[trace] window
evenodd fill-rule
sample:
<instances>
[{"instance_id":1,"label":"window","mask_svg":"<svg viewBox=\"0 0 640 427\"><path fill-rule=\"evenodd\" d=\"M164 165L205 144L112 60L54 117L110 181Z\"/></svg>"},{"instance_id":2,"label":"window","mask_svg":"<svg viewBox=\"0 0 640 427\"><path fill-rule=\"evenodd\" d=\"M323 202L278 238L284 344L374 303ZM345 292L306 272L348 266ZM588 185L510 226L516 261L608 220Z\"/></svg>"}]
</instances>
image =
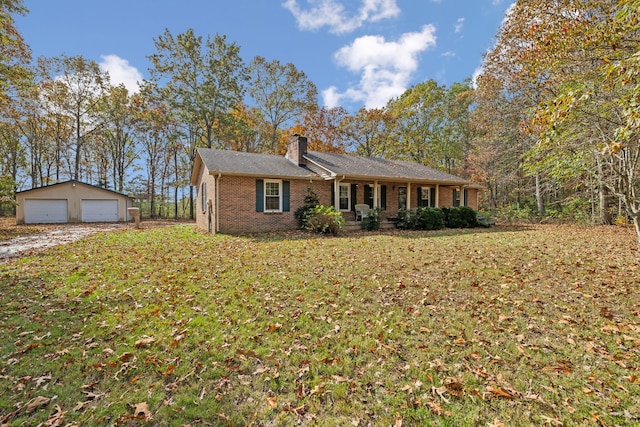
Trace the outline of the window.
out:
<instances>
[{"instance_id":1,"label":"window","mask_svg":"<svg viewBox=\"0 0 640 427\"><path fill-rule=\"evenodd\" d=\"M202 212L205 212L206 210L206 198L207 200L206 191L206 182L202 182L204 183L201 183L200 196L201 194L201 208Z\"/></svg>"},{"instance_id":2,"label":"window","mask_svg":"<svg viewBox=\"0 0 640 427\"><path fill-rule=\"evenodd\" d=\"M264 180L264 212L278 212L282 211L281 186L282 182L277 180Z\"/></svg>"},{"instance_id":3,"label":"window","mask_svg":"<svg viewBox=\"0 0 640 427\"><path fill-rule=\"evenodd\" d=\"M399 187L398 190L398 205L399 209L406 209L407 207L407 187Z\"/></svg>"},{"instance_id":4,"label":"window","mask_svg":"<svg viewBox=\"0 0 640 427\"><path fill-rule=\"evenodd\" d=\"M431 197L430 199L431 193L431 188L429 187L422 187L421 189L420 202L420 206L423 207L427 207L431 206Z\"/></svg>"},{"instance_id":5,"label":"window","mask_svg":"<svg viewBox=\"0 0 640 427\"><path fill-rule=\"evenodd\" d=\"M460 190L458 189L453 189L453 206L455 207L459 207L460 205Z\"/></svg>"},{"instance_id":6,"label":"window","mask_svg":"<svg viewBox=\"0 0 640 427\"><path fill-rule=\"evenodd\" d=\"M350 184L339 184L339 211L349 211L351 204L351 197Z\"/></svg>"}]
</instances>

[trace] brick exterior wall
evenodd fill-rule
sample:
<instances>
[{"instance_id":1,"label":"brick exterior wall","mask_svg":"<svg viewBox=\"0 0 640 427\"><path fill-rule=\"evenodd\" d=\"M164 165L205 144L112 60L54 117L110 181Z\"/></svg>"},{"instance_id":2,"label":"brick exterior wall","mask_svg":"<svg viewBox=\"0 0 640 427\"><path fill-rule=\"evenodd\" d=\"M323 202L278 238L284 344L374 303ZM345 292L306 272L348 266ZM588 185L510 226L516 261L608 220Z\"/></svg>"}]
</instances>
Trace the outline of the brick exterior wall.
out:
<instances>
[{"instance_id":1,"label":"brick exterior wall","mask_svg":"<svg viewBox=\"0 0 640 427\"><path fill-rule=\"evenodd\" d=\"M293 213L303 204L308 186L318 195L320 203L327 206L333 204L332 195L333 181L316 181L288 179L290 188L290 210L286 212L269 213L256 211L256 183L257 177L223 176L218 179L220 206L216 206L216 178L208 174L206 167L202 167L201 174L197 180L196 215L196 223L199 228L209 231L209 211L206 204L211 202L211 232L216 232L216 220L215 209L219 214L219 233L243 233L293 230L299 227ZM406 183L379 181L378 185L386 185L386 210L381 213L382 218L394 217L398 210L398 187L407 187ZM452 207L453 197L453 187L440 186L439 191L439 207ZM364 187L371 183L366 181L350 181L344 180L343 184L357 185L356 198L351 204L364 203L365 192ZM468 206L476 209L477 189L468 189ZM417 206L416 194L418 185L413 183L409 189L412 209ZM201 194L202 183L206 183L206 199L204 208ZM351 221L355 219L354 212L342 212L346 220Z\"/></svg>"}]
</instances>

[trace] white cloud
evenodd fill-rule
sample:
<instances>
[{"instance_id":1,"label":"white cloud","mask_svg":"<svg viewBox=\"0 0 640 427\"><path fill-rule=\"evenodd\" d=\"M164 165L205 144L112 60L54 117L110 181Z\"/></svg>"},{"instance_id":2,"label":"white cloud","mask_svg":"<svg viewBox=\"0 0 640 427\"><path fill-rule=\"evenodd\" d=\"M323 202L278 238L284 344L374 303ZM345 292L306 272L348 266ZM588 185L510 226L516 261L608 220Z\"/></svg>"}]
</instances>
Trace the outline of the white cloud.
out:
<instances>
[{"instance_id":1,"label":"white cloud","mask_svg":"<svg viewBox=\"0 0 640 427\"><path fill-rule=\"evenodd\" d=\"M139 84L143 79L142 75L135 67L131 66L127 60L121 58L116 55L110 54L112 55L101 55L102 60L99 64L100 69L104 72L108 72L112 85L116 86L122 83L131 94L139 91Z\"/></svg>"},{"instance_id":2,"label":"white cloud","mask_svg":"<svg viewBox=\"0 0 640 427\"><path fill-rule=\"evenodd\" d=\"M459 18L456 22L454 29L455 33L459 33L462 31L464 24L465 18Z\"/></svg>"},{"instance_id":3,"label":"white cloud","mask_svg":"<svg viewBox=\"0 0 640 427\"><path fill-rule=\"evenodd\" d=\"M323 92L325 106L332 107L337 106L341 100L362 102L369 108L378 108L383 106L392 98L400 95L407 89L413 74L418 68L418 57L420 53L436 45L435 27L431 25L425 25L420 32L404 33L398 41L387 41L381 36L364 36L356 39L352 44L343 47L335 53L335 59L338 65L343 67L354 73L360 73L360 82L356 86L348 88L345 92L339 93L337 88L331 87Z\"/></svg>"},{"instance_id":4,"label":"white cloud","mask_svg":"<svg viewBox=\"0 0 640 427\"><path fill-rule=\"evenodd\" d=\"M297 0L287 0L281 5L292 13L297 20L299 28L303 30L316 30L325 26L329 27L329 31L333 33L348 33L360 27L366 22L374 22L394 17L400 14L400 10L396 4L396 0L361 0L359 9L355 13L351 13L345 10L344 4L337 0L306 0L309 8L303 9L299 6Z\"/></svg>"},{"instance_id":5,"label":"white cloud","mask_svg":"<svg viewBox=\"0 0 640 427\"><path fill-rule=\"evenodd\" d=\"M446 57L454 57L456 56L456 52L454 51L447 51L441 54L443 55L441 56Z\"/></svg>"}]
</instances>

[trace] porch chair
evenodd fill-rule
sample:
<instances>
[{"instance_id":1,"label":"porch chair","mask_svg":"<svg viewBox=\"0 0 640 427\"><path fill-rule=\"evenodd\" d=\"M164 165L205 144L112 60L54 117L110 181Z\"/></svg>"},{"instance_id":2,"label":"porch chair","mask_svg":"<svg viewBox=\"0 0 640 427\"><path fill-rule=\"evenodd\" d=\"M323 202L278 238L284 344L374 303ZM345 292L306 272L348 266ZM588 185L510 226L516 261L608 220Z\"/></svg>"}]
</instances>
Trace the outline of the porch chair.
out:
<instances>
[{"instance_id":1,"label":"porch chair","mask_svg":"<svg viewBox=\"0 0 640 427\"><path fill-rule=\"evenodd\" d=\"M366 217L370 211L370 207L366 204L357 204L354 206L355 210L356 221L362 221L364 217Z\"/></svg>"}]
</instances>

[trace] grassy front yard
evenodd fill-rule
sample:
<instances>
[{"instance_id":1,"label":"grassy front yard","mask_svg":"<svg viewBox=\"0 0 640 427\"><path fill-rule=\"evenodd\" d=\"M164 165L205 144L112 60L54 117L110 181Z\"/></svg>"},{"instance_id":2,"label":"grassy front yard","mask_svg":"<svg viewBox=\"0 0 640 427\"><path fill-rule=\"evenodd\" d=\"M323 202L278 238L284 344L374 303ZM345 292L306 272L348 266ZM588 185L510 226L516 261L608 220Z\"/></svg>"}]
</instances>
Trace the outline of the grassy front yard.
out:
<instances>
[{"instance_id":1,"label":"grassy front yard","mask_svg":"<svg viewBox=\"0 0 640 427\"><path fill-rule=\"evenodd\" d=\"M0 420L2 425L188 425L271 426L306 425L329 426L621 425L640 424L640 256L632 229L538 226L469 231L362 233L333 238L298 233L241 237L204 235L185 225L145 230L125 230L101 234L33 256L0 265L0 331Z\"/></svg>"}]
</instances>

